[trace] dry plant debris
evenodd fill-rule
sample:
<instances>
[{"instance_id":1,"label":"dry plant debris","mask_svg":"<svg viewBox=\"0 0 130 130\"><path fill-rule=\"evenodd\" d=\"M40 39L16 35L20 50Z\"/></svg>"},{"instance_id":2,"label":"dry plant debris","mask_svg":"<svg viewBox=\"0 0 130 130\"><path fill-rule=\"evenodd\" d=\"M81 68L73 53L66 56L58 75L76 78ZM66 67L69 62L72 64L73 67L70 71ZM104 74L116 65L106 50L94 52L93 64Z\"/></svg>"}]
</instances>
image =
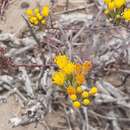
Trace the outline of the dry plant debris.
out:
<instances>
[{"instance_id":1,"label":"dry plant debris","mask_svg":"<svg viewBox=\"0 0 130 130\"><path fill-rule=\"evenodd\" d=\"M0 0L0 16L3 16L6 8L8 7L10 0Z\"/></svg>"},{"instance_id":2,"label":"dry plant debris","mask_svg":"<svg viewBox=\"0 0 130 130\"><path fill-rule=\"evenodd\" d=\"M21 107L21 112L17 116L14 112L15 116L8 120L13 127L15 127L27 125L31 123L35 123L37 128L37 124L42 124L44 129L53 130L51 129L60 130L62 129L69 130L129 130L130 126L130 95L129 83L130 73L130 53L129 22L125 22L116 26L108 21L104 14L104 8L100 2L88 0L86 0L86 4L81 7L69 8L70 1L67 0L63 10L60 12L56 12L57 4L55 0L49 5L39 6L34 9L30 9L23 13L23 19L27 24L28 29L24 30L21 35L21 37L16 37L15 34L5 33L0 33L0 103L7 103L8 99L11 95L15 96ZM125 16L129 15L128 10L124 10L125 8L126 2L122 0L120 2L116 0L112 1L105 1L107 0L101 2L108 4L107 8L111 9L112 4L116 2L118 3L119 11L122 7L124 12L122 15L125 19L129 21ZM50 113L52 118L55 115L53 121L49 121L48 116ZM115 3L113 9L110 13L116 14ZM46 23L41 27L43 19ZM109 78L114 79L109 83ZM116 79L118 76L118 83ZM53 122L57 119L56 123ZM56 115L56 113L61 113Z\"/></svg>"}]
</instances>

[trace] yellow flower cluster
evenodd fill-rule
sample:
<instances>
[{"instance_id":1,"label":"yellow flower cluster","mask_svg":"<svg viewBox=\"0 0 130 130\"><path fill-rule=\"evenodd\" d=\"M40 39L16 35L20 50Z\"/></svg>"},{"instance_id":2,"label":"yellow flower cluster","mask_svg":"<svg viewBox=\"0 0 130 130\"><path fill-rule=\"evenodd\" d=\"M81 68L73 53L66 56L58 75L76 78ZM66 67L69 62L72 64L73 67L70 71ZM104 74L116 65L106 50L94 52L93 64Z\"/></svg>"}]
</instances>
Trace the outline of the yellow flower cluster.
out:
<instances>
[{"instance_id":1,"label":"yellow flower cluster","mask_svg":"<svg viewBox=\"0 0 130 130\"><path fill-rule=\"evenodd\" d=\"M83 104L83 106L87 106L92 102L89 100L93 99L91 97L95 95L97 92L97 88L94 86L93 86L90 88L83 89L82 87L83 85L87 86L87 83L86 76L90 71L92 69L92 65L91 61L88 60L81 64L79 64L75 63L70 60L69 59L66 55L57 55L54 60L55 63L58 67L58 71L55 71L53 75L52 74L52 79L53 83L59 86L60 86L60 88L64 90L64 91L68 96L72 103L75 108L80 108Z\"/></svg>"},{"instance_id":2,"label":"yellow flower cluster","mask_svg":"<svg viewBox=\"0 0 130 130\"><path fill-rule=\"evenodd\" d=\"M75 69L75 64L69 60L69 58L65 55L59 55L57 56L56 56L54 60L55 63L55 65L56 63L59 68L59 70L54 73L52 77L53 83L57 84L58 85L63 86L65 81L67 77L67 75L72 75ZM61 75L62 72L62 77Z\"/></svg>"},{"instance_id":3,"label":"yellow flower cluster","mask_svg":"<svg viewBox=\"0 0 130 130\"><path fill-rule=\"evenodd\" d=\"M125 20L130 21L130 8L126 9L125 9L123 13L123 16L122 16Z\"/></svg>"},{"instance_id":4,"label":"yellow flower cluster","mask_svg":"<svg viewBox=\"0 0 130 130\"><path fill-rule=\"evenodd\" d=\"M104 0L104 2L107 6L108 10L113 11L115 9L119 9L123 6L125 6L126 2L126 0Z\"/></svg>"},{"instance_id":5,"label":"yellow flower cluster","mask_svg":"<svg viewBox=\"0 0 130 130\"><path fill-rule=\"evenodd\" d=\"M46 23L46 19L49 15L49 7L50 6L46 5L41 9L40 8L30 9L26 10L25 13L27 16L30 23L35 26L41 25L45 25Z\"/></svg>"},{"instance_id":6,"label":"yellow flower cluster","mask_svg":"<svg viewBox=\"0 0 130 130\"><path fill-rule=\"evenodd\" d=\"M123 21L123 19L127 21L130 21L130 8L127 8L127 4L126 0L104 0L104 2L107 6L107 7L104 11L104 12L107 16L108 18L112 18L111 19L114 23L119 24L122 19Z\"/></svg>"},{"instance_id":7,"label":"yellow flower cluster","mask_svg":"<svg viewBox=\"0 0 130 130\"><path fill-rule=\"evenodd\" d=\"M59 71L60 72L55 72L53 75L53 83L57 84L58 85L63 85L65 80L65 74L63 72Z\"/></svg>"},{"instance_id":8,"label":"yellow flower cluster","mask_svg":"<svg viewBox=\"0 0 130 130\"><path fill-rule=\"evenodd\" d=\"M71 88L70 87L74 89L70 90L72 91L68 93L69 97L72 102L73 106L76 108L80 108L82 106L86 106L90 105L92 97L93 96L97 93L97 87L93 86L92 86L90 90L83 89L82 86L75 87L69 86L68 85L67 90Z\"/></svg>"}]
</instances>

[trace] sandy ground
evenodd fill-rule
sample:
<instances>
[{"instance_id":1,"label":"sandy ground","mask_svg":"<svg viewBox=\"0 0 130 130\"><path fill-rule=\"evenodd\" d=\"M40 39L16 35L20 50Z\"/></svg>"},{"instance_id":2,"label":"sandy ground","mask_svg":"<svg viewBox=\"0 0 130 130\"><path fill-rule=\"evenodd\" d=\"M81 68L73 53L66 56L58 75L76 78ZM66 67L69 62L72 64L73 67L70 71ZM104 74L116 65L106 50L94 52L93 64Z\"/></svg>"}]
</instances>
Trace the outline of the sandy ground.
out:
<instances>
[{"instance_id":1,"label":"sandy ground","mask_svg":"<svg viewBox=\"0 0 130 130\"><path fill-rule=\"evenodd\" d=\"M18 113L17 114L20 112L20 108L18 103L15 101L14 97L10 97L8 100L8 102L4 104L0 105L0 118L1 116L0 121L0 130L13 130L11 129L16 130L43 130L43 126L40 125L39 124L37 128L33 128L35 127L35 124L28 125L23 127L13 128L11 128L11 126L8 122L9 119L14 116L14 113Z\"/></svg>"},{"instance_id":2,"label":"sandy ground","mask_svg":"<svg viewBox=\"0 0 130 130\"><path fill-rule=\"evenodd\" d=\"M9 119L15 116L14 114L19 115L21 110L19 103L16 101L15 96L14 98L13 96L9 98L7 102L8 103L2 104L0 106L0 130L46 130L46 128L42 125L40 124L39 123L35 129L36 124L34 123L33 123L29 125L19 127L15 128L11 128L11 124L9 123ZM62 114L61 112L57 112L55 113L51 113L47 115L45 119L46 121L49 125L49 126L57 128L55 127L59 127L59 123L65 122L65 121L62 117L61 119ZM65 128L67 127L63 127L61 128Z\"/></svg>"}]
</instances>

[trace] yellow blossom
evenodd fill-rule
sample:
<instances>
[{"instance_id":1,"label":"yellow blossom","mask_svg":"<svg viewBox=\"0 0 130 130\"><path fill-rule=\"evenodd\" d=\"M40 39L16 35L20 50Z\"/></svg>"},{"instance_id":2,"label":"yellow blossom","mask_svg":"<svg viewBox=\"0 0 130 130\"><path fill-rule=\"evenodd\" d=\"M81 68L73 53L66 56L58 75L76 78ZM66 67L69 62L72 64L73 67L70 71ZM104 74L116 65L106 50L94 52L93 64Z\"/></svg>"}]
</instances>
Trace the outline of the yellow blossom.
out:
<instances>
[{"instance_id":1,"label":"yellow blossom","mask_svg":"<svg viewBox=\"0 0 130 130\"><path fill-rule=\"evenodd\" d=\"M126 9L125 9L123 13L123 16L122 16L125 20L130 21L130 8Z\"/></svg>"},{"instance_id":2,"label":"yellow blossom","mask_svg":"<svg viewBox=\"0 0 130 130\"><path fill-rule=\"evenodd\" d=\"M89 71L90 71L90 70L92 67L92 62L90 61L85 61L82 65L82 72L85 73Z\"/></svg>"},{"instance_id":3,"label":"yellow blossom","mask_svg":"<svg viewBox=\"0 0 130 130\"><path fill-rule=\"evenodd\" d=\"M108 4L112 1L110 0L104 0L105 5L106 4Z\"/></svg>"},{"instance_id":4,"label":"yellow blossom","mask_svg":"<svg viewBox=\"0 0 130 130\"><path fill-rule=\"evenodd\" d=\"M41 24L45 25L46 24L46 20L44 18L41 22Z\"/></svg>"},{"instance_id":5,"label":"yellow blossom","mask_svg":"<svg viewBox=\"0 0 130 130\"><path fill-rule=\"evenodd\" d=\"M108 9L111 11L113 11L115 7L115 5L114 1L110 2L108 5Z\"/></svg>"},{"instance_id":6,"label":"yellow blossom","mask_svg":"<svg viewBox=\"0 0 130 130\"><path fill-rule=\"evenodd\" d=\"M75 101L74 100L73 105L75 108L80 108L81 106L80 102L79 101Z\"/></svg>"},{"instance_id":7,"label":"yellow blossom","mask_svg":"<svg viewBox=\"0 0 130 130\"><path fill-rule=\"evenodd\" d=\"M37 20L42 20L42 17L39 12L38 14L37 12L36 17L39 19Z\"/></svg>"},{"instance_id":8,"label":"yellow blossom","mask_svg":"<svg viewBox=\"0 0 130 130\"><path fill-rule=\"evenodd\" d=\"M49 15L49 6L47 5L43 7L42 10L42 14L45 18L46 17Z\"/></svg>"},{"instance_id":9,"label":"yellow blossom","mask_svg":"<svg viewBox=\"0 0 130 130\"><path fill-rule=\"evenodd\" d=\"M96 94L98 90L97 91L97 87L94 86L90 89L89 94L89 95L93 95L92 96Z\"/></svg>"},{"instance_id":10,"label":"yellow blossom","mask_svg":"<svg viewBox=\"0 0 130 130\"><path fill-rule=\"evenodd\" d=\"M116 8L120 8L124 5L126 4L126 0L114 0L114 4Z\"/></svg>"},{"instance_id":11,"label":"yellow blossom","mask_svg":"<svg viewBox=\"0 0 130 130\"><path fill-rule=\"evenodd\" d=\"M76 74L75 80L76 78L76 82L80 85L84 83L85 82L85 78L83 74L78 74L77 76Z\"/></svg>"},{"instance_id":12,"label":"yellow blossom","mask_svg":"<svg viewBox=\"0 0 130 130\"><path fill-rule=\"evenodd\" d=\"M76 89L72 86L68 86L66 90L68 95L72 95L76 94Z\"/></svg>"},{"instance_id":13,"label":"yellow blossom","mask_svg":"<svg viewBox=\"0 0 130 130\"><path fill-rule=\"evenodd\" d=\"M40 13L40 9L39 8L35 8L34 11L35 14L39 14Z\"/></svg>"},{"instance_id":14,"label":"yellow blossom","mask_svg":"<svg viewBox=\"0 0 130 130\"><path fill-rule=\"evenodd\" d=\"M77 96L75 95L70 95L70 99L73 101L75 101L77 98Z\"/></svg>"},{"instance_id":15,"label":"yellow blossom","mask_svg":"<svg viewBox=\"0 0 130 130\"><path fill-rule=\"evenodd\" d=\"M81 91L83 91L81 86L79 86L76 88L76 92L79 94L83 92Z\"/></svg>"},{"instance_id":16,"label":"yellow blossom","mask_svg":"<svg viewBox=\"0 0 130 130\"><path fill-rule=\"evenodd\" d=\"M64 85L65 79L65 74L63 72L59 71L57 72L55 72L52 77L53 83L58 85L62 85L60 86Z\"/></svg>"},{"instance_id":17,"label":"yellow blossom","mask_svg":"<svg viewBox=\"0 0 130 130\"><path fill-rule=\"evenodd\" d=\"M75 67L75 73L77 74L81 73L82 69L82 68L81 64L76 64Z\"/></svg>"},{"instance_id":18,"label":"yellow blossom","mask_svg":"<svg viewBox=\"0 0 130 130\"><path fill-rule=\"evenodd\" d=\"M74 63L70 62L65 66L64 65L63 71L67 74L72 74L74 72L75 68L75 67Z\"/></svg>"},{"instance_id":19,"label":"yellow blossom","mask_svg":"<svg viewBox=\"0 0 130 130\"><path fill-rule=\"evenodd\" d=\"M83 104L87 106L88 105L90 104L90 100L88 99L84 99L83 102Z\"/></svg>"},{"instance_id":20,"label":"yellow blossom","mask_svg":"<svg viewBox=\"0 0 130 130\"><path fill-rule=\"evenodd\" d=\"M89 97L89 93L86 91L85 90L82 94L82 98L88 98Z\"/></svg>"},{"instance_id":21,"label":"yellow blossom","mask_svg":"<svg viewBox=\"0 0 130 130\"><path fill-rule=\"evenodd\" d=\"M34 23L34 25L38 25L39 23L37 19L36 21L34 21L33 25Z\"/></svg>"},{"instance_id":22,"label":"yellow blossom","mask_svg":"<svg viewBox=\"0 0 130 130\"><path fill-rule=\"evenodd\" d=\"M29 19L30 23L34 24L35 23L39 20L35 17L33 16L29 17Z\"/></svg>"},{"instance_id":23,"label":"yellow blossom","mask_svg":"<svg viewBox=\"0 0 130 130\"><path fill-rule=\"evenodd\" d=\"M58 66L61 70L62 69L67 65L69 60L67 56L65 55L57 55L54 60L54 61Z\"/></svg>"},{"instance_id":24,"label":"yellow blossom","mask_svg":"<svg viewBox=\"0 0 130 130\"><path fill-rule=\"evenodd\" d=\"M29 16L33 16L33 10L31 9L29 9L25 11L25 14Z\"/></svg>"}]
</instances>

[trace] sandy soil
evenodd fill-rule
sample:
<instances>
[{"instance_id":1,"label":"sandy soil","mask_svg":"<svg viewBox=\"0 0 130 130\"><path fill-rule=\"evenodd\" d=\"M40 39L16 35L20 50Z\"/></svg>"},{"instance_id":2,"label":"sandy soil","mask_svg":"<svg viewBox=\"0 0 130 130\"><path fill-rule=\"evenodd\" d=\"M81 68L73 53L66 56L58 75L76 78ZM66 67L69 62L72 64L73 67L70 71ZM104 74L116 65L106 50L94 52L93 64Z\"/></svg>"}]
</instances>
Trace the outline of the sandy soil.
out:
<instances>
[{"instance_id":1,"label":"sandy soil","mask_svg":"<svg viewBox=\"0 0 130 130\"><path fill-rule=\"evenodd\" d=\"M16 130L43 130L43 126L39 125L38 126L37 128L33 128L35 127L35 124L28 125L23 127L13 128L11 128L11 126L8 122L9 119L14 116L14 112L15 113L19 114L20 110L19 104L16 102L14 97L11 97L9 98L7 103L3 104L0 105L0 118L1 116L0 121L0 130L13 130L11 129Z\"/></svg>"}]
</instances>

